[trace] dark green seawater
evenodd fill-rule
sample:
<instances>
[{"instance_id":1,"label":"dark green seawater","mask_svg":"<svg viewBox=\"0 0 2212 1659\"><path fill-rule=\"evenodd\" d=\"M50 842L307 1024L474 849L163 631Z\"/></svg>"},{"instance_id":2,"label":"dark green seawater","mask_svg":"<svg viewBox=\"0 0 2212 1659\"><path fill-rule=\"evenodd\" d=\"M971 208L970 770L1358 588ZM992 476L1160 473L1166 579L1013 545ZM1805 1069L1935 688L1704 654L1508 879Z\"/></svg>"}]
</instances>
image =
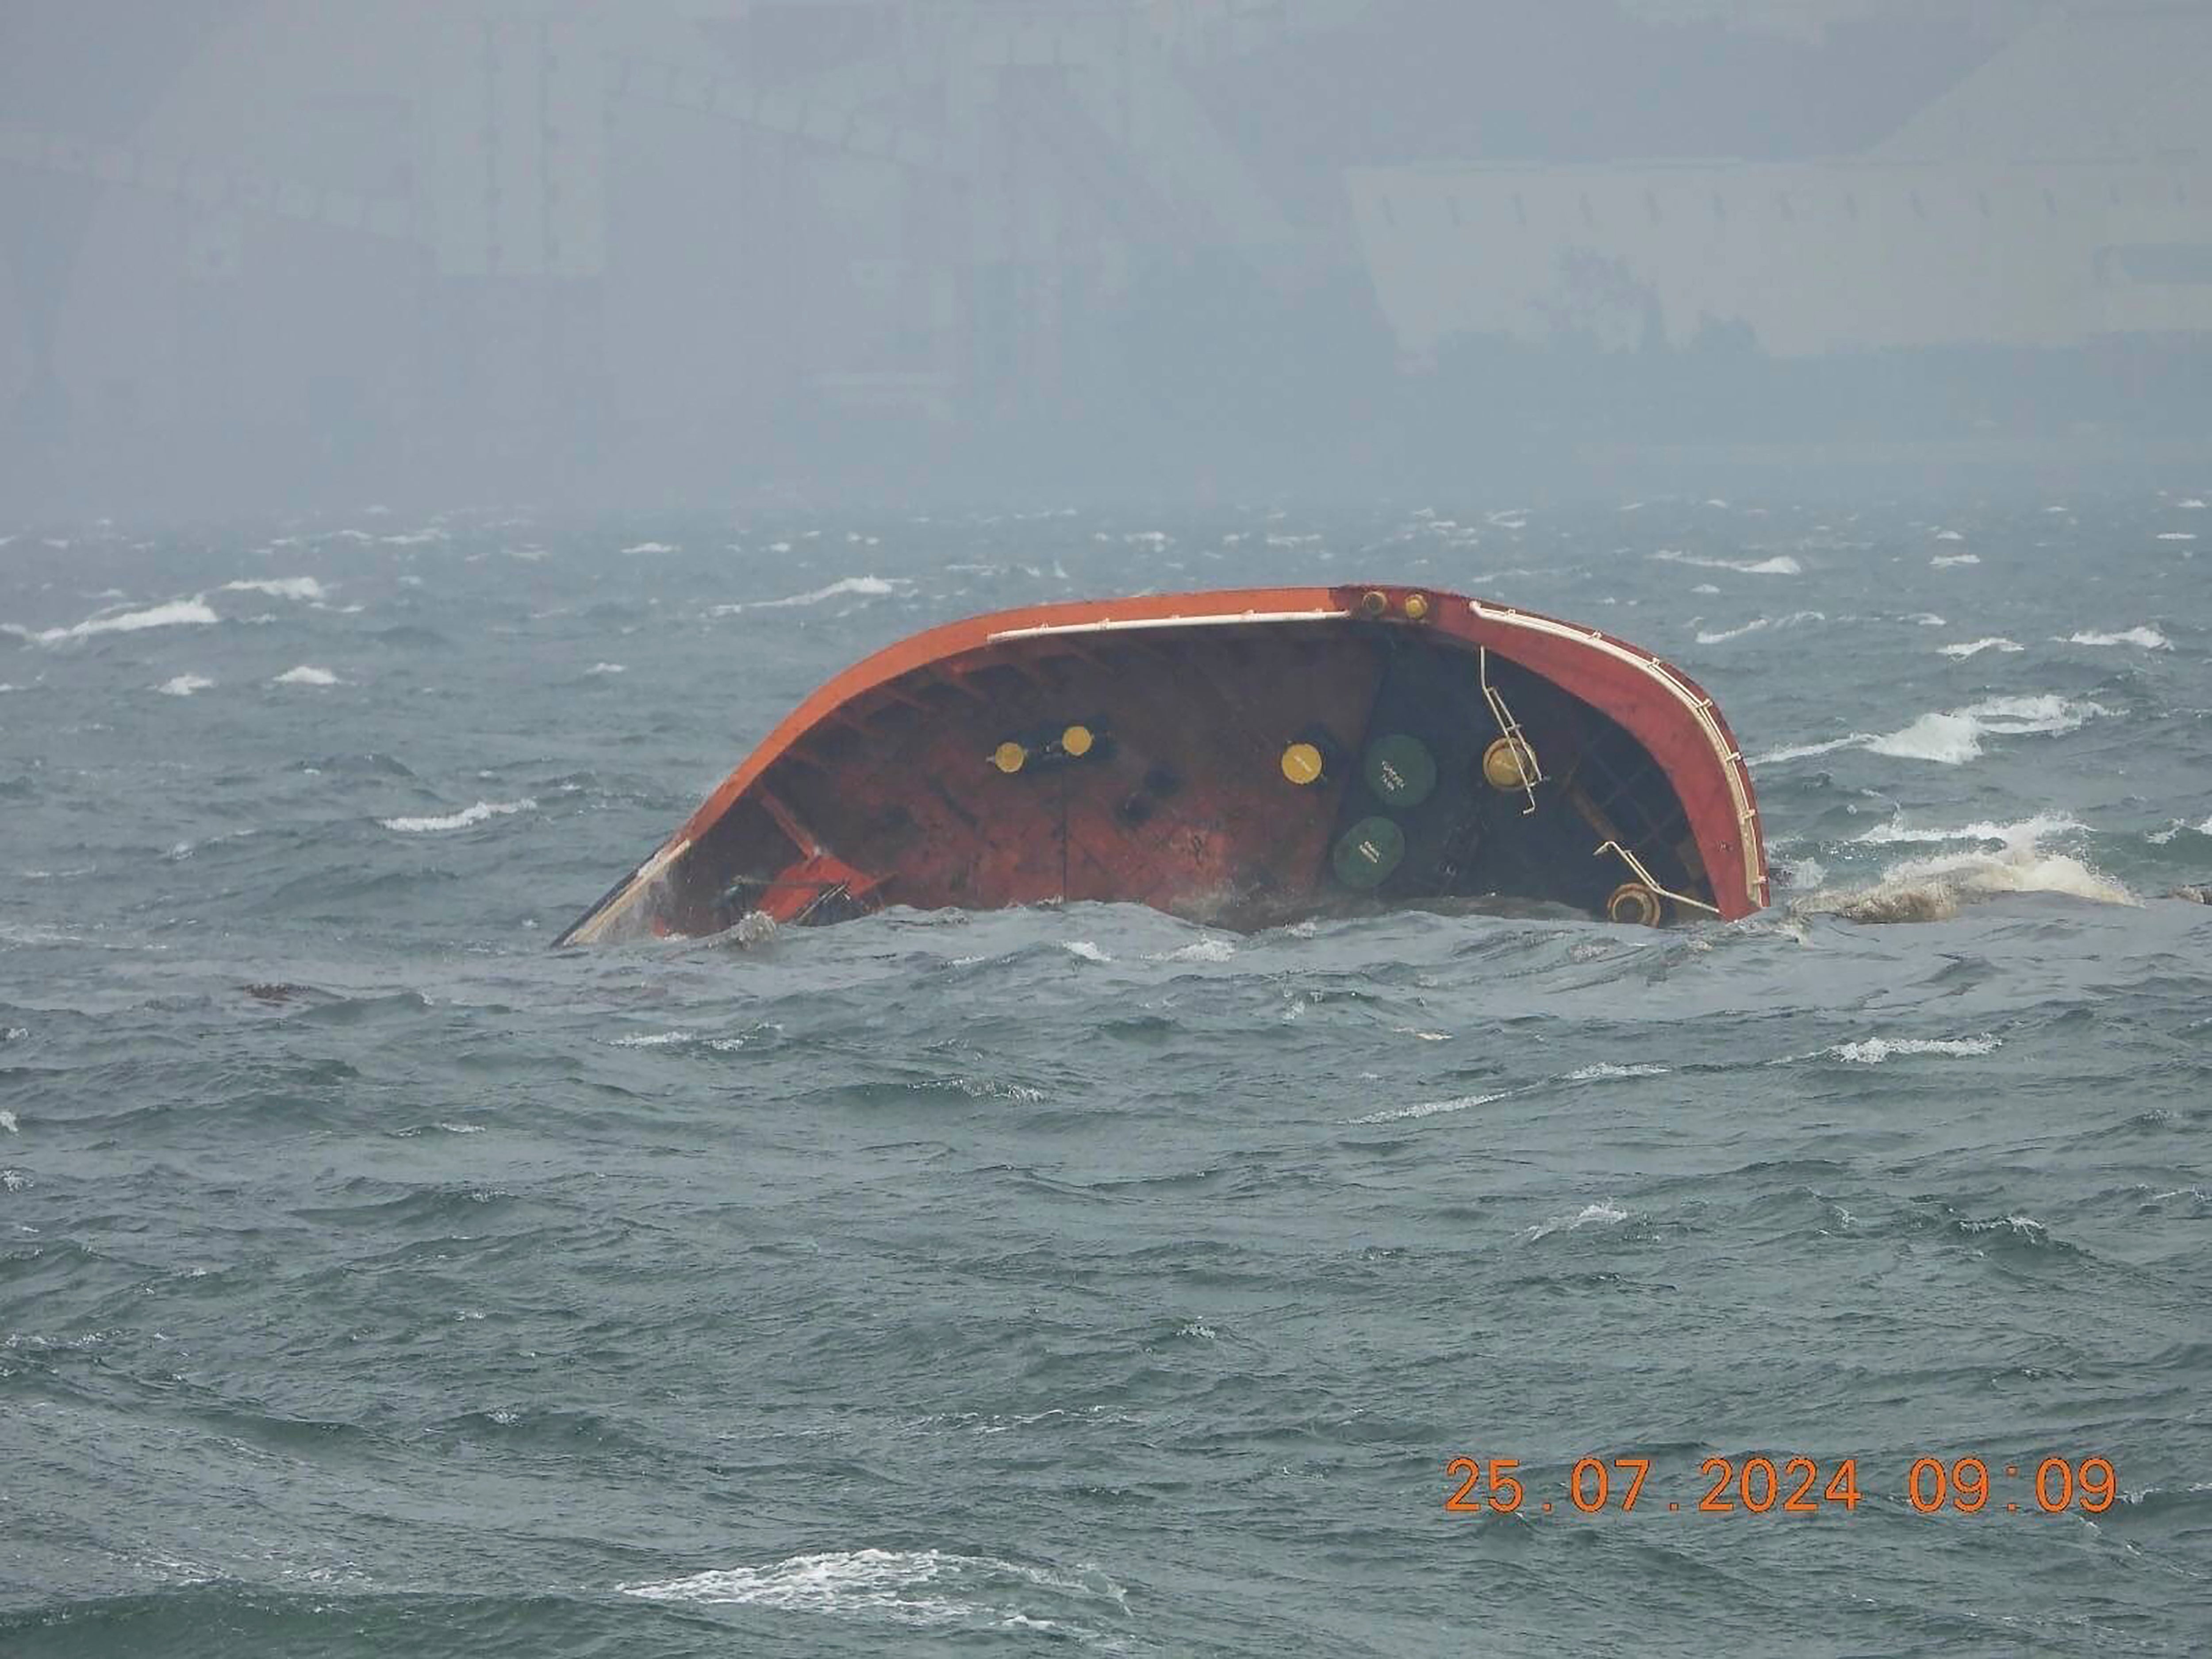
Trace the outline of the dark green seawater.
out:
<instances>
[{"instance_id":1,"label":"dark green seawater","mask_svg":"<svg viewBox=\"0 0 2212 1659\"><path fill-rule=\"evenodd\" d=\"M1926 507L1686 501L1523 514L1504 501L1328 515L545 519L370 514L180 533L119 526L21 526L0 551L0 1654L65 1656L1126 1654L2189 1654L2212 1649L2212 910L2163 895L2212 872L2212 512L2173 492ZM1673 657L1715 692L1754 761L1782 902L1752 921L1651 933L1572 921L1410 914L1234 937L1128 908L884 916L760 943L551 953L544 943L647 851L812 685L867 651L939 619L1049 597L1315 578L1424 580L1605 625ZM1701 1514L1706 1458L1856 1460L1857 1506ZM1916 1513L1906 1480L1917 1458L1986 1460L1987 1507ZM1577 1514L1567 1486L1581 1457L1650 1460L1636 1511ZM1446 1513L1456 1456L1518 1460L1519 1512ZM2036 1469L2104 1458L2116 1474L2109 1508L2039 1511Z\"/></svg>"}]
</instances>

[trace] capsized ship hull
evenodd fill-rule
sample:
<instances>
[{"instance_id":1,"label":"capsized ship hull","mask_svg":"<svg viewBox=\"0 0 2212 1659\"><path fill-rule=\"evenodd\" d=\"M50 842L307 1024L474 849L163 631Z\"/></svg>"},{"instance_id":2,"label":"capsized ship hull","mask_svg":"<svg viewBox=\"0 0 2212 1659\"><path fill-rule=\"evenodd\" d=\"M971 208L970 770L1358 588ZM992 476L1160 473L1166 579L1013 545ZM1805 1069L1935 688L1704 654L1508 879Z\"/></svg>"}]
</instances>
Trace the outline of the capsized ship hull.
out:
<instances>
[{"instance_id":1,"label":"capsized ship hull","mask_svg":"<svg viewBox=\"0 0 2212 1659\"><path fill-rule=\"evenodd\" d=\"M786 922L830 923L887 906L984 908L1083 900L1133 902L1207 923L1250 928L1358 908L1462 900L1545 901L1626 922L1747 915L1768 902L1767 870L1750 776L1720 711L1693 682L1650 653L1593 629L1431 589L1385 585L1253 589L1030 606L943 625L896 643L836 676L788 716L665 843L567 930L558 943L720 933L757 912Z\"/></svg>"}]
</instances>

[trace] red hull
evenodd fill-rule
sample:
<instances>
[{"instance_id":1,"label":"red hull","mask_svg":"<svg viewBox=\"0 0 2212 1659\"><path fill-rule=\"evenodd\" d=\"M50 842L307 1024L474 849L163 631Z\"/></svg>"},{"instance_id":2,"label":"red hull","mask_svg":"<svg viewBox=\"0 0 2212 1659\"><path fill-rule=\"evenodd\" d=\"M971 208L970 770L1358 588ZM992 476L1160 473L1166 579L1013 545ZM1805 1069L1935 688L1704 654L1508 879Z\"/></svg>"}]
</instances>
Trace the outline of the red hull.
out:
<instances>
[{"instance_id":1,"label":"red hull","mask_svg":"<svg viewBox=\"0 0 2212 1659\"><path fill-rule=\"evenodd\" d=\"M1767 902L1766 869L1751 782L1729 727L1699 687L1651 654L1596 630L1431 590L1389 586L1260 589L1034 606L952 623L902 640L839 674L788 716L650 859L562 935L579 943L640 933L709 934L757 910L784 921L833 921L887 904L982 908L1079 900L1127 901L1229 926L1255 927L1355 905L1485 897L1546 900L1638 921L1701 914L1739 918Z\"/></svg>"}]
</instances>

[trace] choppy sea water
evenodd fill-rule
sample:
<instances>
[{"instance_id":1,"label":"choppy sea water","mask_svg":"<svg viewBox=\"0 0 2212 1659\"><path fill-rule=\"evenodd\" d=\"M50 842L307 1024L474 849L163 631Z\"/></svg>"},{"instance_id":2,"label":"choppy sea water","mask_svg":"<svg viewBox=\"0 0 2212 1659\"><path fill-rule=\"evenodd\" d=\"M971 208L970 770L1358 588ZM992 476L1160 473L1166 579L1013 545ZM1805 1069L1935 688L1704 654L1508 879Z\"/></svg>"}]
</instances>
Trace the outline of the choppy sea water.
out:
<instances>
[{"instance_id":1,"label":"choppy sea water","mask_svg":"<svg viewBox=\"0 0 2212 1659\"><path fill-rule=\"evenodd\" d=\"M0 1650L12 1656L993 1652L2186 1654L2212 1643L2212 910L2162 895L2212 874L2212 633L2202 493L1926 507L1677 500L1558 514L1468 503L1348 513L546 520L516 513L357 515L179 533L111 525L0 530ZM1781 902L1751 921L1673 930L1413 914L1237 937L1126 908L884 916L756 944L550 953L544 943L655 843L792 703L848 661L930 622L1036 599L1359 576L1426 581L1602 624L1673 657L1714 692L1754 761ZM1856 1462L1858 1503L1704 1513L1706 1459ZM1988 1465L1985 1506L1917 1513L1907 1482L1918 1458ZM1447 1513L1456 1457L1516 1462L1520 1509ZM2034 1478L2100 1480L2110 1506L2042 1513ZM1585 1456L1612 1469L1605 1509L1578 1513L1568 1488ZM1621 1512L1627 1458L1651 1465L1638 1508Z\"/></svg>"}]
</instances>

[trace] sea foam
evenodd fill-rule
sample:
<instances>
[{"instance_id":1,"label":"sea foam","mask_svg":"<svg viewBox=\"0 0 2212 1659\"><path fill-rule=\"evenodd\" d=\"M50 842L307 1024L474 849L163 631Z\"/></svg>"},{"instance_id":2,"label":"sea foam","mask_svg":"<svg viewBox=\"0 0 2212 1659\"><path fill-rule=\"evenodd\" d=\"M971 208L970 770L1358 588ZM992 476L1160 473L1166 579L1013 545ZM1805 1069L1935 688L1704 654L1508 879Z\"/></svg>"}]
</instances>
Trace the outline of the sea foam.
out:
<instances>
[{"instance_id":1,"label":"sea foam","mask_svg":"<svg viewBox=\"0 0 2212 1659\"><path fill-rule=\"evenodd\" d=\"M894 594L912 584L898 580L867 575L845 578L815 590L781 599L721 605L712 607L708 614L718 617L753 610L806 606L845 595L878 597Z\"/></svg>"},{"instance_id":2,"label":"sea foam","mask_svg":"<svg viewBox=\"0 0 2212 1659\"><path fill-rule=\"evenodd\" d=\"M2113 632L2079 631L2057 642L2094 647L2130 645L2149 650L2166 650L2172 648L2167 638L2154 629L2145 625Z\"/></svg>"},{"instance_id":3,"label":"sea foam","mask_svg":"<svg viewBox=\"0 0 2212 1659\"><path fill-rule=\"evenodd\" d=\"M1702 568L1726 570L1747 574L1796 575L1802 574L1802 567L1797 560L1789 555L1779 555L1759 561L1728 561L1695 555L1676 550L1663 550L1650 556L1654 559Z\"/></svg>"},{"instance_id":4,"label":"sea foam","mask_svg":"<svg viewBox=\"0 0 2212 1659\"><path fill-rule=\"evenodd\" d=\"M1822 890L1792 902L1793 915L1827 915L1863 923L1945 921L1956 915L1963 905L2014 894L2052 893L2102 904L2136 906L2142 902L2131 891L2071 854L2051 850L2040 844L2043 833L2076 827L2067 818L2041 816L2010 826L1972 824L1944 838L2000 842L2000 846L1975 848L1902 860L1870 884L1857 888ZM1863 839L1923 839L1893 826Z\"/></svg>"},{"instance_id":5,"label":"sea foam","mask_svg":"<svg viewBox=\"0 0 2212 1659\"><path fill-rule=\"evenodd\" d=\"M1822 1052L1854 1064L1880 1064L1893 1057L1933 1055L1960 1057L1989 1054L2000 1046L2000 1040L1992 1036L1984 1035L1962 1038L1940 1039L1873 1037L1842 1043Z\"/></svg>"},{"instance_id":6,"label":"sea foam","mask_svg":"<svg viewBox=\"0 0 2212 1659\"><path fill-rule=\"evenodd\" d=\"M304 601L319 601L327 599L329 593L314 577L303 577L230 581L224 584L222 591L260 593L268 596Z\"/></svg>"},{"instance_id":7,"label":"sea foam","mask_svg":"<svg viewBox=\"0 0 2212 1659\"><path fill-rule=\"evenodd\" d=\"M208 625L221 620L201 597L171 601L139 611L96 615L72 626L33 630L11 624L4 630L39 644L52 644L72 639L180 625Z\"/></svg>"},{"instance_id":8,"label":"sea foam","mask_svg":"<svg viewBox=\"0 0 2212 1659\"><path fill-rule=\"evenodd\" d=\"M441 816L402 817L380 820L383 828L402 833L425 833L459 830L496 817L534 811L538 804L533 799L525 798L514 801L500 803L480 801L456 812Z\"/></svg>"},{"instance_id":9,"label":"sea foam","mask_svg":"<svg viewBox=\"0 0 2212 1659\"><path fill-rule=\"evenodd\" d=\"M1759 617L1747 623L1731 629L1698 632L1695 636L1699 644L1721 643L1765 630L1785 629L1826 620L1825 613L1813 611L1799 611L1778 618Z\"/></svg>"},{"instance_id":10,"label":"sea foam","mask_svg":"<svg viewBox=\"0 0 2212 1659\"><path fill-rule=\"evenodd\" d=\"M886 1618L914 1626L959 1626L1094 1638L1097 1632L1081 1631L1027 1610L1042 1597L1122 1607L1127 1595L1121 1587L1095 1571L1073 1574L1000 1559L932 1550L868 1548L795 1555L766 1565L707 1571L663 1583L623 1585L623 1594L661 1602L749 1606L791 1613Z\"/></svg>"}]
</instances>

